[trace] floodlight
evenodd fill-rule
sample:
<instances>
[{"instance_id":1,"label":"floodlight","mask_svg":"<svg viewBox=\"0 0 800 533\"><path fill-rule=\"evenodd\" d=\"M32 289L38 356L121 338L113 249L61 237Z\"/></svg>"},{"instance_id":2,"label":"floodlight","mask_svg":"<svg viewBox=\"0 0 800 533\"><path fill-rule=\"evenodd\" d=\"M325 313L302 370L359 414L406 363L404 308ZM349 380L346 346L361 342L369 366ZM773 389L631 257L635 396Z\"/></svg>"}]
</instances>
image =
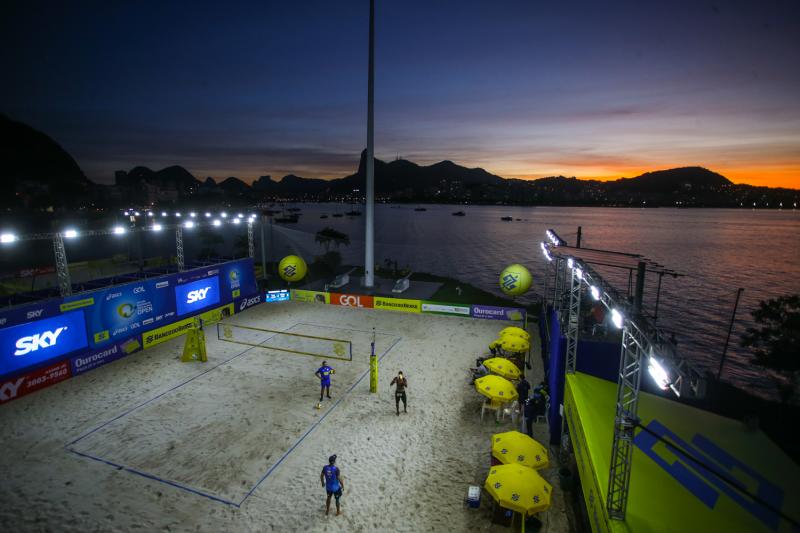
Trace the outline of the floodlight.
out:
<instances>
[{"instance_id":1,"label":"floodlight","mask_svg":"<svg viewBox=\"0 0 800 533\"><path fill-rule=\"evenodd\" d=\"M148 211L147 214L147 216L151 217L155 216L154 215L152 211Z\"/></svg>"},{"instance_id":2,"label":"floodlight","mask_svg":"<svg viewBox=\"0 0 800 533\"><path fill-rule=\"evenodd\" d=\"M206 218L210 218L211 217L211 213L210 212L206 212L205 215Z\"/></svg>"},{"instance_id":3,"label":"floodlight","mask_svg":"<svg viewBox=\"0 0 800 533\"><path fill-rule=\"evenodd\" d=\"M670 387L671 381L667 372L660 363L657 358L651 355L648 361L648 370L651 376L659 388L666 390Z\"/></svg>"},{"instance_id":4,"label":"floodlight","mask_svg":"<svg viewBox=\"0 0 800 533\"><path fill-rule=\"evenodd\" d=\"M580 267L576 267L574 271L578 279L581 280L583 279L583 272L581 268Z\"/></svg>"},{"instance_id":5,"label":"floodlight","mask_svg":"<svg viewBox=\"0 0 800 533\"><path fill-rule=\"evenodd\" d=\"M162 212L161 215L162 217L166 217L167 216L167 212Z\"/></svg>"},{"instance_id":6,"label":"floodlight","mask_svg":"<svg viewBox=\"0 0 800 533\"><path fill-rule=\"evenodd\" d=\"M158 224L154 224L152 227L152 230L155 231L161 231L162 229L162 225Z\"/></svg>"},{"instance_id":7,"label":"floodlight","mask_svg":"<svg viewBox=\"0 0 800 533\"><path fill-rule=\"evenodd\" d=\"M175 215L177 217L181 217L181 213L180 212L176 212Z\"/></svg>"},{"instance_id":8,"label":"floodlight","mask_svg":"<svg viewBox=\"0 0 800 533\"><path fill-rule=\"evenodd\" d=\"M120 235L125 233L126 231L124 227L120 226L115 226L113 229L113 233L117 235Z\"/></svg>"},{"instance_id":9,"label":"floodlight","mask_svg":"<svg viewBox=\"0 0 800 533\"><path fill-rule=\"evenodd\" d=\"M135 211L134 214L134 216L140 216L140 213L137 211Z\"/></svg>"},{"instance_id":10,"label":"floodlight","mask_svg":"<svg viewBox=\"0 0 800 533\"><path fill-rule=\"evenodd\" d=\"M594 299L595 300L599 300L601 295L599 290L596 286L592 285L591 287L590 285L590 290L591 294Z\"/></svg>"},{"instance_id":11,"label":"floodlight","mask_svg":"<svg viewBox=\"0 0 800 533\"><path fill-rule=\"evenodd\" d=\"M233 223L235 224L239 224L241 220L240 218L235 218L234 220L233 218Z\"/></svg>"},{"instance_id":12,"label":"floodlight","mask_svg":"<svg viewBox=\"0 0 800 533\"><path fill-rule=\"evenodd\" d=\"M572 269L574 266L574 261L571 257L567 259L567 263L569 268Z\"/></svg>"},{"instance_id":13,"label":"floodlight","mask_svg":"<svg viewBox=\"0 0 800 533\"><path fill-rule=\"evenodd\" d=\"M242 213L238 213L237 216L239 218L243 218L243 214Z\"/></svg>"},{"instance_id":14,"label":"floodlight","mask_svg":"<svg viewBox=\"0 0 800 533\"><path fill-rule=\"evenodd\" d=\"M611 312L612 321L616 328L622 328L624 319L623 315L616 309L612 309Z\"/></svg>"},{"instance_id":15,"label":"floodlight","mask_svg":"<svg viewBox=\"0 0 800 533\"><path fill-rule=\"evenodd\" d=\"M75 238L78 236L78 232L73 229L69 229L64 232L63 236L66 238L70 239Z\"/></svg>"},{"instance_id":16,"label":"floodlight","mask_svg":"<svg viewBox=\"0 0 800 533\"><path fill-rule=\"evenodd\" d=\"M218 227L221 225L221 221L218 219L214 219L212 223L213 226Z\"/></svg>"},{"instance_id":17,"label":"floodlight","mask_svg":"<svg viewBox=\"0 0 800 533\"><path fill-rule=\"evenodd\" d=\"M194 222L190 220L184 223L184 227L185 227L188 229L190 229L194 227Z\"/></svg>"},{"instance_id":18,"label":"floodlight","mask_svg":"<svg viewBox=\"0 0 800 533\"><path fill-rule=\"evenodd\" d=\"M128 211L124 211L124 215L127 216L129 215L129 212Z\"/></svg>"},{"instance_id":19,"label":"floodlight","mask_svg":"<svg viewBox=\"0 0 800 533\"><path fill-rule=\"evenodd\" d=\"M190 217L194 218L196 217L196 213L195 212L191 212L190 215Z\"/></svg>"},{"instance_id":20,"label":"floodlight","mask_svg":"<svg viewBox=\"0 0 800 533\"><path fill-rule=\"evenodd\" d=\"M0 243L7 244L15 242L18 239L17 236L11 233L2 233L4 234L0 234Z\"/></svg>"},{"instance_id":21,"label":"floodlight","mask_svg":"<svg viewBox=\"0 0 800 533\"><path fill-rule=\"evenodd\" d=\"M223 218L227 218L227 213L223 211L221 214L222 219Z\"/></svg>"}]
</instances>

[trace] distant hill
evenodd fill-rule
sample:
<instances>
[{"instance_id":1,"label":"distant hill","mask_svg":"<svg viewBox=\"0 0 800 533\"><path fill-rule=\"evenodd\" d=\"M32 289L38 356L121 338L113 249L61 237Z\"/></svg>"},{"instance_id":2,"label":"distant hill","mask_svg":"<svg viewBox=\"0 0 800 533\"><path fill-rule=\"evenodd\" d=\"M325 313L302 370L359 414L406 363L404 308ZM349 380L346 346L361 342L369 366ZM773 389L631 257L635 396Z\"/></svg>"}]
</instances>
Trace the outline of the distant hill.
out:
<instances>
[{"instance_id":1,"label":"distant hill","mask_svg":"<svg viewBox=\"0 0 800 533\"><path fill-rule=\"evenodd\" d=\"M84 205L91 201L103 206L120 206L145 203L182 204L188 201L213 205L223 202L243 204L286 199L313 201L358 199L364 195L366 183L366 150L362 152L355 173L333 180L310 179L290 174L278 180L263 175L251 184L231 176L219 182L211 178L200 181L182 166L174 165L157 171L141 166L115 173L115 186L93 185L83 174L75 161L54 141L41 132L0 115L0 183L6 191L15 191L14 195L0 195L0 205L35 208L57 205L69 206ZM533 180L507 179L480 168L468 168L447 160L426 166L402 159L386 162L374 159L376 192L381 199L402 202L521 204L526 205L574 205L707 207L778 206L783 202L788 207L800 200L800 190L735 185L722 175L701 167L685 167L648 172L636 177L609 181L587 180L558 176Z\"/></svg>"},{"instance_id":2,"label":"distant hill","mask_svg":"<svg viewBox=\"0 0 800 533\"><path fill-rule=\"evenodd\" d=\"M55 141L45 134L0 114L0 186L4 194L0 196L0 205L28 204L43 207L68 201L78 194L86 194L91 184L73 158Z\"/></svg>"}]
</instances>

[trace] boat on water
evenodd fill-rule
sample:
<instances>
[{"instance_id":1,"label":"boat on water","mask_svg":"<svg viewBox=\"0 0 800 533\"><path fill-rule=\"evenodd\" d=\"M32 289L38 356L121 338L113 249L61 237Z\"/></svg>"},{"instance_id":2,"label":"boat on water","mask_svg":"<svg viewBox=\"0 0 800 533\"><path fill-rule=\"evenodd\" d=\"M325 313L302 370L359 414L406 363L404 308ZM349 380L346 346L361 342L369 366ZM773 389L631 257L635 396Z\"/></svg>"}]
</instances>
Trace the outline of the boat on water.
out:
<instances>
[{"instance_id":1,"label":"boat on water","mask_svg":"<svg viewBox=\"0 0 800 533\"><path fill-rule=\"evenodd\" d=\"M327 219L328 217L328 215L326 214L322 214L320 217L320 219Z\"/></svg>"},{"instance_id":2,"label":"boat on water","mask_svg":"<svg viewBox=\"0 0 800 533\"><path fill-rule=\"evenodd\" d=\"M343 214L339 213L336 213L331 216L335 218L339 218L343 217Z\"/></svg>"},{"instance_id":3,"label":"boat on water","mask_svg":"<svg viewBox=\"0 0 800 533\"><path fill-rule=\"evenodd\" d=\"M427 209L425 208L415 208L414 211L420 211L418 212L427 211Z\"/></svg>"},{"instance_id":4,"label":"boat on water","mask_svg":"<svg viewBox=\"0 0 800 533\"><path fill-rule=\"evenodd\" d=\"M359 211L357 211L353 210L355 211L351 211L344 213L348 216L360 216L363 214Z\"/></svg>"},{"instance_id":5,"label":"boat on water","mask_svg":"<svg viewBox=\"0 0 800 533\"><path fill-rule=\"evenodd\" d=\"M506 221L512 221L513 219L514 218L509 216L508 216L501 217L501 220Z\"/></svg>"},{"instance_id":6,"label":"boat on water","mask_svg":"<svg viewBox=\"0 0 800 533\"><path fill-rule=\"evenodd\" d=\"M452 212L452 216L466 216L466 213L462 211Z\"/></svg>"},{"instance_id":7,"label":"boat on water","mask_svg":"<svg viewBox=\"0 0 800 533\"><path fill-rule=\"evenodd\" d=\"M292 212L298 212L302 210L299 208L294 207L292 208L288 208L287 211Z\"/></svg>"},{"instance_id":8,"label":"boat on water","mask_svg":"<svg viewBox=\"0 0 800 533\"><path fill-rule=\"evenodd\" d=\"M278 223L297 223L299 220L299 215L295 214L291 214L291 215L282 216L282 217L275 218L275 222Z\"/></svg>"}]
</instances>

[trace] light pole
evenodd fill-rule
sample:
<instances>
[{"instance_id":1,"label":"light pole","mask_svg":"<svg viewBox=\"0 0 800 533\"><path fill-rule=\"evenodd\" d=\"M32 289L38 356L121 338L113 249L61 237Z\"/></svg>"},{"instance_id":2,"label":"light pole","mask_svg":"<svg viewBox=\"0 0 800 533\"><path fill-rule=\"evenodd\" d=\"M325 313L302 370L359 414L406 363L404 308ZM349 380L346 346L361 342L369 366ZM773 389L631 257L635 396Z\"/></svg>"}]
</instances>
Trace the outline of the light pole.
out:
<instances>
[{"instance_id":1,"label":"light pole","mask_svg":"<svg viewBox=\"0 0 800 533\"><path fill-rule=\"evenodd\" d=\"M367 147L366 164L366 217L365 240L365 287L370 288L374 287L374 161L374 9L374 0L370 0L369 33L368 95Z\"/></svg>"}]
</instances>

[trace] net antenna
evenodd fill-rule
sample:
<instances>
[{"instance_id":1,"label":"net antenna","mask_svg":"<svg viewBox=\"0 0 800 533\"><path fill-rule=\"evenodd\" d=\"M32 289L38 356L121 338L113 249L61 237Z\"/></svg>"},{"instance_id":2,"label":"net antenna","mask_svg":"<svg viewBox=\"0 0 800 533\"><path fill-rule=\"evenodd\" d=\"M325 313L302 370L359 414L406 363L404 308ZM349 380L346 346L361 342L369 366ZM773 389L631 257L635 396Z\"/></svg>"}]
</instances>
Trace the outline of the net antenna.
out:
<instances>
[{"instance_id":1,"label":"net antenna","mask_svg":"<svg viewBox=\"0 0 800 533\"><path fill-rule=\"evenodd\" d=\"M375 329L373 326L372 331L371 347L370 362L370 393L376 393L378 386L378 359L375 353L375 342L376 336Z\"/></svg>"},{"instance_id":2,"label":"net antenna","mask_svg":"<svg viewBox=\"0 0 800 533\"><path fill-rule=\"evenodd\" d=\"M226 323L217 323L217 330L218 340L238 344L301 355L330 359L349 361L353 360L352 342L348 340L316 336Z\"/></svg>"}]
</instances>

